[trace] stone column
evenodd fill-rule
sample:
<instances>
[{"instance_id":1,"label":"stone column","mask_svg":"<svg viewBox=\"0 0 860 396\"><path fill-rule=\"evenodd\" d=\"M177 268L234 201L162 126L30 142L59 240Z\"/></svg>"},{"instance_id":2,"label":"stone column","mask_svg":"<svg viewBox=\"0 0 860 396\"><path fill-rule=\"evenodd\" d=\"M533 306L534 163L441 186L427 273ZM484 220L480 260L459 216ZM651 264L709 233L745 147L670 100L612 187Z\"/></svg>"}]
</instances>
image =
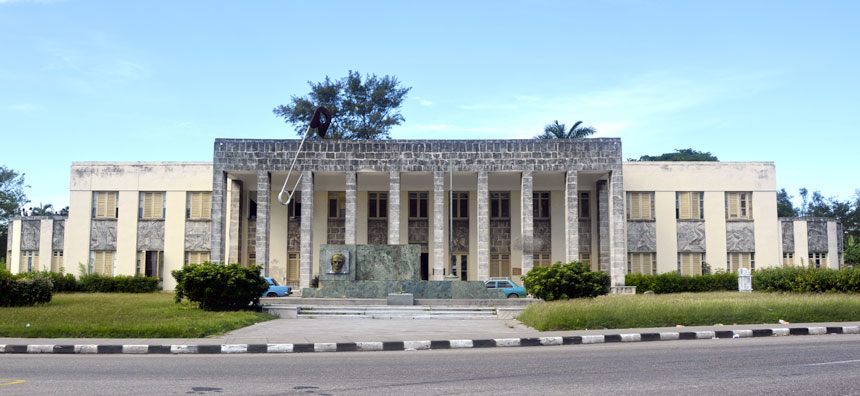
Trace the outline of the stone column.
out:
<instances>
[{"instance_id":1,"label":"stone column","mask_svg":"<svg viewBox=\"0 0 860 396\"><path fill-rule=\"evenodd\" d=\"M490 240L489 229L490 231L489 212L488 171L478 171L477 194L477 244L477 277L480 282L489 279L489 262Z\"/></svg>"},{"instance_id":2,"label":"stone column","mask_svg":"<svg viewBox=\"0 0 860 396\"><path fill-rule=\"evenodd\" d=\"M446 242L444 236L446 225L445 223L446 215L444 202L445 200L444 180L445 172L439 171L434 171L434 192L433 211L434 221L432 233L432 247L434 255L432 277L433 280L444 280L443 270L447 259L445 256L445 248Z\"/></svg>"},{"instance_id":3,"label":"stone column","mask_svg":"<svg viewBox=\"0 0 860 396\"><path fill-rule=\"evenodd\" d=\"M357 207L357 177L356 172L348 171L346 173L345 196L345 205L346 215L344 224L345 234L344 244L349 245L354 245L356 242L356 229Z\"/></svg>"},{"instance_id":4,"label":"stone column","mask_svg":"<svg viewBox=\"0 0 860 396\"><path fill-rule=\"evenodd\" d=\"M533 220L533 171L523 171L521 177L521 227L522 249L522 262L521 266L523 276L533 268L533 242L534 241L533 232L534 227Z\"/></svg>"},{"instance_id":5,"label":"stone column","mask_svg":"<svg viewBox=\"0 0 860 396\"><path fill-rule=\"evenodd\" d=\"M257 209L256 213L257 217L256 224L256 263L263 266L263 272L265 276L269 276L269 231L271 203L271 174L267 171L258 171L257 180Z\"/></svg>"},{"instance_id":6,"label":"stone column","mask_svg":"<svg viewBox=\"0 0 860 396\"><path fill-rule=\"evenodd\" d=\"M225 203L227 188L227 179L226 172L215 170L213 173L213 189L211 199L210 247L210 259L213 263L224 261L225 245Z\"/></svg>"},{"instance_id":7,"label":"stone column","mask_svg":"<svg viewBox=\"0 0 860 396\"><path fill-rule=\"evenodd\" d=\"M597 182L598 208L598 225L599 229L598 236L599 245L598 264L598 269L611 275L609 263L610 263L610 213L607 184L606 180L601 180Z\"/></svg>"},{"instance_id":8,"label":"stone column","mask_svg":"<svg viewBox=\"0 0 860 396\"><path fill-rule=\"evenodd\" d=\"M400 244L400 172L392 170L389 177L390 183L388 198L388 245L396 245Z\"/></svg>"},{"instance_id":9,"label":"stone column","mask_svg":"<svg viewBox=\"0 0 860 396\"><path fill-rule=\"evenodd\" d=\"M566 260L567 262L579 260L579 247L578 202L577 171L571 170L566 173L565 184L565 232Z\"/></svg>"},{"instance_id":10,"label":"stone column","mask_svg":"<svg viewBox=\"0 0 860 396\"><path fill-rule=\"evenodd\" d=\"M625 286L626 264L626 244L624 199L622 170L620 167L611 171L609 186L611 234L610 235L610 266L611 286Z\"/></svg>"},{"instance_id":11,"label":"stone column","mask_svg":"<svg viewBox=\"0 0 860 396\"><path fill-rule=\"evenodd\" d=\"M242 182L238 180L232 180L231 184L230 203L229 230L229 247L228 260L227 264L232 263L240 263L241 258L240 251L242 245L240 240L242 235L241 230L242 217L241 212Z\"/></svg>"},{"instance_id":12,"label":"stone column","mask_svg":"<svg viewBox=\"0 0 860 396\"><path fill-rule=\"evenodd\" d=\"M301 209L300 232L300 288L309 288L312 276L313 254L313 225L314 203L314 190L313 173L310 171L303 171L301 182Z\"/></svg>"}]
</instances>

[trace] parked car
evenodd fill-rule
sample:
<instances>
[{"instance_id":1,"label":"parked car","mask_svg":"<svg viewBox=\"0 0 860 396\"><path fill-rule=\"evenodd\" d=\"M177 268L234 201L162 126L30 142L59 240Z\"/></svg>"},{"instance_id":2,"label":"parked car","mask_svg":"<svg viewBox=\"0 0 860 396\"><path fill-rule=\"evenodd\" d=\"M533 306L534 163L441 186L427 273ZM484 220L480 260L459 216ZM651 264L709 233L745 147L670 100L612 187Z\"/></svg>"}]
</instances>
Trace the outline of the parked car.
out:
<instances>
[{"instance_id":1,"label":"parked car","mask_svg":"<svg viewBox=\"0 0 860 396\"><path fill-rule=\"evenodd\" d=\"M491 279L484 282L487 289L500 289L503 291L507 298L513 298L526 297L527 295L525 288L517 285L509 279Z\"/></svg>"},{"instance_id":2,"label":"parked car","mask_svg":"<svg viewBox=\"0 0 860 396\"><path fill-rule=\"evenodd\" d=\"M269 285L269 289L263 293L263 296L268 297L285 297L291 295L292 291L290 286L282 286L277 283L273 278L269 277L263 277Z\"/></svg>"}]
</instances>

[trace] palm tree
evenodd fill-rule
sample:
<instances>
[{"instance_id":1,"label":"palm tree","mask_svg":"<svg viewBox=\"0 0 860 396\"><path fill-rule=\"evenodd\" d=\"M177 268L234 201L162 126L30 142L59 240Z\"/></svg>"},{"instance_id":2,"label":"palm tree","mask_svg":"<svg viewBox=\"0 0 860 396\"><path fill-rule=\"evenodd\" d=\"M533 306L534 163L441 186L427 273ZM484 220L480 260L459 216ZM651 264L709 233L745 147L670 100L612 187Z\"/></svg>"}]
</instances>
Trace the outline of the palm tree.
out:
<instances>
[{"instance_id":1,"label":"palm tree","mask_svg":"<svg viewBox=\"0 0 860 396\"><path fill-rule=\"evenodd\" d=\"M35 216L41 216L52 215L54 214L53 205L49 203L49 204L40 205L40 207L33 208L32 211L32 215Z\"/></svg>"},{"instance_id":2,"label":"palm tree","mask_svg":"<svg viewBox=\"0 0 860 396\"><path fill-rule=\"evenodd\" d=\"M556 119L554 123L546 125L543 133L534 137L537 139L574 139L585 138L596 133L596 129L589 126L582 126L583 121L577 121L568 131L565 124L560 124Z\"/></svg>"}]
</instances>

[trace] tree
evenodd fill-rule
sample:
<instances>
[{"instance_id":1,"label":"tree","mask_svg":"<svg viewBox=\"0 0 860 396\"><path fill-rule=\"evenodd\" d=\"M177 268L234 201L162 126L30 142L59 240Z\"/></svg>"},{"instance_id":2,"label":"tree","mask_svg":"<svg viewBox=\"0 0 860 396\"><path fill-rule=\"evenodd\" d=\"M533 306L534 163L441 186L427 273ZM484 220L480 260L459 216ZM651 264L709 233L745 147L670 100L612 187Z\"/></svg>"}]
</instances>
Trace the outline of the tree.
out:
<instances>
[{"instance_id":1,"label":"tree","mask_svg":"<svg viewBox=\"0 0 860 396\"><path fill-rule=\"evenodd\" d=\"M792 196L788 195L787 191L783 188L777 192L777 203L778 217L794 217L798 214L791 201Z\"/></svg>"},{"instance_id":2,"label":"tree","mask_svg":"<svg viewBox=\"0 0 860 396\"><path fill-rule=\"evenodd\" d=\"M54 213L53 205L49 203L49 204L40 205L39 207L33 208L32 213L33 216L44 216L53 215Z\"/></svg>"},{"instance_id":3,"label":"tree","mask_svg":"<svg viewBox=\"0 0 860 396\"><path fill-rule=\"evenodd\" d=\"M544 127L544 132L541 134L534 137L537 139L574 139L585 138L596 133L596 129L589 126L582 126L583 121L577 121L568 131L565 124L561 124L555 119L554 123L548 124Z\"/></svg>"},{"instance_id":4,"label":"tree","mask_svg":"<svg viewBox=\"0 0 860 396\"><path fill-rule=\"evenodd\" d=\"M666 153L656 156L643 155L638 160L632 159L627 159L630 161L701 161L705 162L709 161L716 162L720 160L709 152L701 152L688 147L687 149L675 149L675 153Z\"/></svg>"},{"instance_id":5,"label":"tree","mask_svg":"<svg viewBox=\"0 0 860 396\"><path fill-rule=\"evenodd\" d=\"M0 164L0 248L0 255L5 255L7 248L8 221L10 217L20 214L20 207L28 201L24 192L24 187L30 187L24 184L24 174L16 171Z\"/></svg>"},{"instance_id":6,"label":"tree","mask_svg":"<svg viewBox=\"0 0 860 396\"><path fill-rule=\"evenodd\" d=\"M332 113L332 121L325 138L354 140L375 139L388 139L391 128L404 122L405 118L400 114L399 109L411 87L402 87L396 77L386 75L380 78L374 74L365 76L363 82L360 72L349 71L347 76L338 80L332 80L327 75L323 82L315 83L308 81L311 91L304 97L292 96L289 104L276 106L272 111L276 116L284 118L286 123L294 125L298 135L302 137L317 106L324 106Z\"/></svg>"}]
</instances>

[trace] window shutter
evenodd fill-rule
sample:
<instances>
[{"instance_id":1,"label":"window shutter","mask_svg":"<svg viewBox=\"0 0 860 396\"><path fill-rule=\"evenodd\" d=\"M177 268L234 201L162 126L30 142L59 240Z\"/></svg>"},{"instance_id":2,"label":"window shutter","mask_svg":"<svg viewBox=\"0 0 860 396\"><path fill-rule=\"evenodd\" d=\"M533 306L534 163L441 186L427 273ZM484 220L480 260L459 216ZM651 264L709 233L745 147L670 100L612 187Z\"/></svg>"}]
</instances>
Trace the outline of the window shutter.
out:
<instances>
[{"instance_id":1,"label":"window shutter","mask_svg":"<svg viewBox=\"0 0 860 396\"><path fill-rule=\"evenodd\" d=\"M699 198L700 198L699 192L691 192L687 194L691 195L690 196L690 208L691 212L690 217L692 219L701 219L700 214L701 213L700 208L701 203Z\"/></svg>"},{"instance_id":2,"label":"window shutter","mask_svg":"<svg viewBox=\"0 0 860 396\"><path fill-rule=\"evenodd\" d=\"M191 193L191 198L190 203L191 207L190 214L190 218L195 219L200 218L201 196L201 193Z\"/></svg>"},{"instance_id":3,"label":"window shutter","mask_svg":"<svg viewBox=\"0 0 860 396\"><path fill-rule=\"evenodd\" d=\"M650 193L640 193L640 201L642 205L640 211L640 219L651 219L651 197Z\"/></svg>"},{"instance_id":4,"label":"window shutter","mask_svg":"<svg viewBox=\"0 0 860 396\"><path fill-rule=\"evenodd\" d=\"M101 218L106 217L106 212L107 200L105 192L96 192L97 196L97 200L96 215L97 218Z\"/></svg>"},{"instance_id":5,"label":"window shutter","mask_svg":"<svg viewBox=\"0 0 860 396\"><path fill-rule=\"evenodd\" d=\"M117 198L117 192L111 192L107 194L107 201L105 217L110 218L116 218Z\"/></svg>"},{"instance_id":6,"label":"window shutter","mask_svg":"<svg viewBox=\"0 0 860 396\"><path fill-rule=\"evenodd\" d=\"M740 264L741 268L751 269L751 254L749 253L744 253L742 254L741 255L741 262Z\"/></svg>"},{"instance_id":7,"label":"window shutter","mask_svg":"<svg viewBox=\"0 0 860 396\"><path fill-rule=\"evenodd\" d=\"M649 253L650 262L651 268L651 275L655 275L657 274L656 255L655 253Z\"/></svg>"},{"instance_id":8,"label":"window shutter","mask_svg":"<svg viewBox=\"0 0 860 396\"><path fill-rule=\"evenodd\" d=\"M692 275L702 275L702 255L698 253L693 253L689 255L691 255Z\"/></svg>"},{"instance_id":9,"label":"window shutter","mask_svg":"<svg viewBox=\"0 0 860 396\"><path fill-rule=\"evenodd\" d=\"M679 219L692 219L691 208L691 197L692 193L688 192L679 192Z\"/></svg>"},{"instance_id":10,"label":"window shutter","mask_svg":"<svg viewBox=\"0 0 860 396\"><path fill-rule=\"evenodd\" d=\"M684 275L691 275L692 273L691 265L690 260L691 258L689 254L683 253L681 255L681 274Z\"/></svg>"},{"instance_id":11,"label":"window shutter","mask_svg":"<svg viewBox=\"0 0 860 396\"><path fill-rule=\"evenodd\" d=\"M638 193L630 193L630 219L639 219L641 215L641 211L640 196Z\"/></svg>"},{"instance_id":12,"label":"window shutter","mask_svg":"<svg viewBox=\"0 0 860 396\"><path fill-rule=\"evenodd\" d=\"M207 192L203 192L205 193L201 193L201 210L200 217L206 219L210 219L211 205L211 193Z\"/></svg>"},{"instance_id":13,"label":"window shutter","mask_svg":"<svg viewBox=\"0 0 860 396\"><path fill-rule=\"evenodd\" d=\"M739 200L738 193L728 193L728 218L735 219L739 217Z\"/></svg>"},{"instance_id":14,"label":"window shutter","mask_svg":"<svg viewBox=\"0 0 860 396\"><path fill-rule=\"evenodd\" d=\"M153 215L152 206L153 196L152 198L152 193L143 193L143 210L142 219L151 219Z\"/></svg>"},{"instance_id":15,"label":"window shutter","mask_svg":"<svg viewBox=\"0 0 860 396\"><path fill-rule=\"evenodd\" d=\"M153 199L152 212L153 218L158 219L163 219L164 208L164 193L153 193Z\"/></svg>"}]
</instances>

